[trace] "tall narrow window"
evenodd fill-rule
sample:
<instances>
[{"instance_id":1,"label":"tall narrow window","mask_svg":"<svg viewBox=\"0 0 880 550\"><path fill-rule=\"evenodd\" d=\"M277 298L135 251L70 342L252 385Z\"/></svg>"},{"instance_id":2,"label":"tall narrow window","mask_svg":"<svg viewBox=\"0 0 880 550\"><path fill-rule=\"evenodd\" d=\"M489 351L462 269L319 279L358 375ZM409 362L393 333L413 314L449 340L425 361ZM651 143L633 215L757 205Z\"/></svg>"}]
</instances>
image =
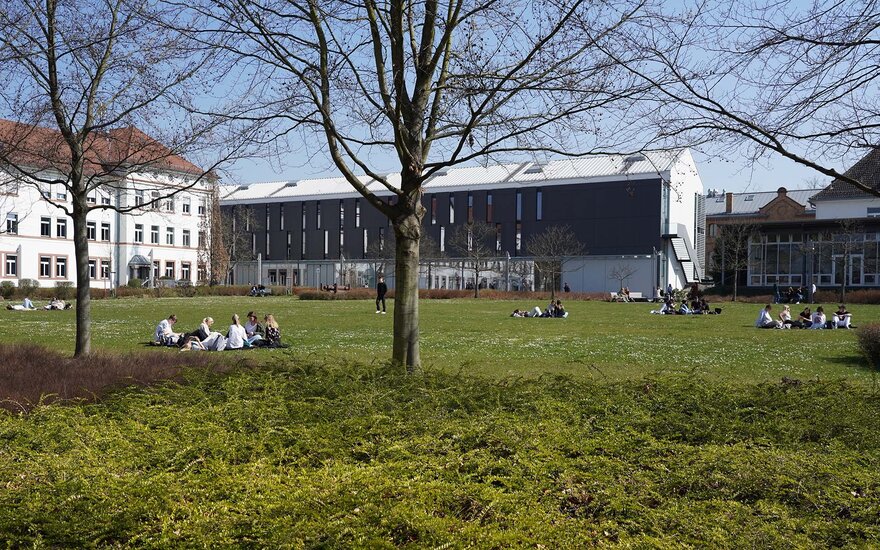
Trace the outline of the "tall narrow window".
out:
<instances>
[{"instance_id":1,"label":"tall narrow window","mask_svg":"<svg viewBox=\"0 0 880 550\"><path fill-rule=\"evenodd\" d=\"M518 222L516 224L515 247L517 253L521 252L522 246L522 224Z\"/></svg>"},{"instance_id":2,"label":"tall narrow window","mask_svg":"<svg viewBox=\"0 0 880 550\"><path fill-rule=\"evenodd\" d=\"M102 205L110 205L111 203L111 195L108 193L101 193L101 201ZM108 278L110 277L105 277Z\"/></svg>"},{"instance_id":3,"label":"tall narrow window","mask_svg":"<svg viewBox=\"0 0 880 550\"><path fill-rule=\"evenodd\" d=\"M92 241L96 240L96 222L92 221L87 221L87 239Z\"/></svg>"},{"instance_id":4,"label":"tall narrow window","mask_svg":"<svg viewBox=\"0 0 880 550\"><path fill-rule=\"evenodd\" d=\"M135 206L139 206L144 204L145 200L145 195L144 190L136 190L135 193Z\"/></svg>"},{"instance_id":5,"label":"tall narrow window","mask_svg":"<svg viewBox=\"0 0 880 550\"><path fill-rule=\"evenodd\" d=\"M290 231L288 231L286 237L286 259L291 259L292 247L292 236Z\"/></svg>"},{"instance_id":6,"label":"tall narrow window","mask_svg":"<svg viewBox=\"0 0 880 550\"><path fill-rule=\"evenodd\" d=\"M66 238L67 234L67 224L66 219L56 219L56 237L61 238Z\"/></svg>"},{"instance_id":7,"label":"tall narrow window","mask_svg":"<svg viewBox=\"0 0 880 550\"><path fill-rule=\"evenodd\" d=\"M267 260L270 256L270 233L266 231L265 240L265 257Z\"/></svg>"},{"instance_id":8,"label":"tall narrow window","mask_svg":"<svg viewBox=\"0 0 880 550\"><path fill-rule=\"evenodd\" d=\"M366 229L363 229L363 253L364 257L366 257L368 252L368 229L364 228Z\"/></svg>"},{"instance_id":9,"label":"tall narrow window","mask_svg":"<svg viewBox=\"0 0 880 550\"><path fill-rule=\"evenodd\" d=\"M170 227L166 228L166 244L172 246L175 244L174 233L174 228Z\"/></svg>"},{"instance_id":10,"label":"tall narrow window","mask_svg":"<svg viewBox=\"0 0 880 550\"><path fill-rule=\"evenodd\" d=\"M265 230L267 233L270 229L270 209L268 205L267 204L266 209Z\"/></svg>"},{"instance_id":11,"label":"tall narrow window","mask_svg":"<svg viewBox=\"0 0 880 550\"><path fill-rule=\"evenodd\" d=\"M191 215L191 201L190 197L183 197L181 200L181 210L184 215Z\"/></svg>"},{"instance_id":12,"label":"tall narrow window","mask_svg":"<svg viewBox=\"0 0 880 550\"><path fill-rule=\"evenodd\" d=\"M67 258L63 257L55 257L55 278L67 278Z\"/></svg>"},{"instance_id":13,"label":"tall narrow window","mask_svg":"<svg viewBox=\"0 0 880 550\"><path fill-rule=\"evenodd\" d=\"M339 247L340 255L342 255L344 250L344 230L340 228L339 233Z\"/></svg>"},{"instance_id":14,"label":"tall narrow window","mask_svg":"<svg viewBox=\"0 0 880 550\"><path fill-rule=\"evenodd\" d=\"M175 211L174 204L174 197L170 197L166 199L165 198L163 210L167 212L172 213Z\"/></svg>"},{"instance_id":15,"label":"tall narrow window","mask_svg":"<svg viewBox=\"0 0 880 550\"><path fill-rule=\"evenodd\" d=\"M150 203L151 201L150 208L153 210L160 210L160 204L159 199L160 195L159 191L152 191L150 194Z\"/></svg>"},{"instance_id":16,"label":"tall narrow window","mask_svg":"<svg viewBox=\"0 0 880 550\"><path fill-rule=\"evenodd\" d=\"M7 213L6 226L6 232L9 234L18 234L18 218L17 213L9 212L11 213Z\"/></svg>"},{"instance_id":17,"label":"tall narrow window","mask_svg":"<svg viewBox=\"0 0 880 550\"><path fill-rule=\"evenodd\" d=\"M432 195L431 200L431 223L432 225L437 223L437 197Z\"/></svg>"},{"instance_id":18,"label":"tall narrow window","mask_svg":"<svg viewBox=\"0 0 880 550\"><path fill-rule=\"evenodd\" d=\"M5 275L9 277L13 277L17 276L17 270L18 256L15 254L7 254L5 258Z\"/></svg>"},{"instance_id":19,"label":"tall narrow window","mask_svg":"<svg viewBox=\"0 0 880 550\"><path fill-rule=\"evenodd\" d=\"M206 231L199 231L198 236L198 247L204 250L207 246L207 235Z\"/></svg>"},{"instance_id":20,"label":"tall narrow window","mask_svg":"<svg viewBox=\"0 0 880 550\"><path fill-rule=\"evenodd\" d=\"M285 229L285 218L284 205L282 204L279 209L279 230L284 231Z\"/></svg>"},{"instance_id":21,"label":"tall narrow window","mask_svg":"<svg viewBox=\"0 0 880 550\"><path fill-rule=\"evenodd\" d=\"M356 199L355 204L355 222L356 220L355 226L360 228L361 220L360 199Z\"/></svg>"},{"instance_id":22,"label":"tall narrow window","mask_svg":"<svg viewBox=\"0 0 880 550\"><path fill-rule=\"evenodd\" d=\"M97 279L97 259L88 259L88 271L90 279Z\"/></svg>"},{"instance_id":23,"label":"tall narrow window","mask_svg":"<svg viewBox=\"0 0 880 550\"><path fill-rule=\"evenodd\" d=\"M450 194L449 199L449 223L454 225L455 221L455 199L454 195Z\"/></svg>"},{"instance_id":24,"label":"tall narrow window","mask_svg":"<svg viewBox=\"0 0 880 550\"><path fill-rule=\"evenodd\" d=\"M302 208L301 213L301 228L304 232L307 226L307 214L306 209L307 203L302 203L301 208Z\"/></svg>"},{"instance_id":25,"label":"tall narrow window","mask_svg":"<svg viewBox=\"0 0 880 550\"><path fill-rule=\"evenodd\" d=\"M191 263L181 263L181 280L191 281Z\"/></svg>"},{"instance_id":26,"label":"tall narrow window","mask_svg":"<svg viewBox=\"0 0 880 550\"><path fill-rule=\"evenodd\" d=\"M190 247L191 245L191 235L190 230L186 229L185 229L183 230L182 231L182 246L185 247Z\"/></svg>"},{"instance_id":27,"label":"tall narrow window","mask_svg":"<svg viewBox=\"0 0 880 550\"><path fill-rule=\"evenodd\" d=\"M473 223L474 219L473 212L473 194L470 192L468 192L467 199L467 223Z\"/></svg>"},{"instance_id":28,"label":"tall narrow window","mask_svg":"<svg viewBox=\"0 0 880 550\"><path fill-rule=\"evenodd\" d=\"M40 256L40 278L49 278L52 276L51 261L51 256Z\"/></svg>"},{"instance_id":29,"label":"tall narrow window","mask_svg":"<svg viewBox=\"0 0 880 550\"><path fill-rule=\"evenodd\" d=\"M379 248L380 250L384 250L385 240L385 228L380 227L379 230Z\"/></svg>"},{"instance_id":30,"label":"tall narrow window","mask_svg":"<svg viewBox=\"0 0 880 550\"><path fill-rule=\"evenodd\" d=\"M493 222L493 197L492 192L487 192L486 213L486 222Z\"/></svg>"},{"instance_id":31,"label":"tall narrow window","mask_svg":"<svg viewBox=\"0 0 880 550\"><path fill-rule=\"evenodd\" d=\"M40 232L40 236L51 237L51 217L41 217Z\"/></svg>"},{"instance_id":32,"label":"tall narrow window","mask_svg":"<svg viewBox=\"0 0 880 550\"><path fill-rule=\"evenodd\" d=\"M496 241L495 250L500 253L502 249L502 223L496 223L495 229L496 237Z\"/></svg>"},{"instance_id":33,"label":"tall narrow window","mask_svg":"<svg viewBox=\"0 0 880 550\"><path fill-rule=\"evenodd\" d=\"M159 226L151 226L151 231L150 244L159 244Z\"/></svg>"},{"instance_id":34,"label":"tall narrow window","mask_svg":"<svg viewBox=\"0 0 880 550\"><path fill-rule=\"evenodd\" d=\"M307 238L306 233L304 230L301 234L301 257L302 259L306 259L307 249Z\"/></svg>"},{"instance_id":35,"label":"tall narrow window","mask_svg":"<svg viewBox=\"0 0 880 550\"><path fill-rule=\"evenodd\" d=\"M339 225L340 229L344 227L345 209L344 204L344 200L340 200L339 203Z\"/></svg>"},{"instance_id":36,"label":"tall narrow window","mask_svg":"<svg viewBox=\"0 0 880 550\"><path fill-rule=\"evenodd\" d=\"M316 202L316 229L321 229L322 223L322 222L321 204L320 201Z\"/></svg>"},{"instance_id":37,"label":"tall narrow window","mask_svg":"<svg viewBox=\"0 0 880 550\"><path fill-rule=\"evenodd\" d=\"M175 262L166 261L165 268L165 277L170 279L174 279L175 275Z\"/></svg>"},{"instance_id":38,"label":"tall narrow window","mask_svg":"<svg viewBox=\"0 0 880 550\"><path fill-rule=\"evenodd\" d=\"M445 226L440 226L440 233L439 246L440 252L445 252Z\"/></svg>"},{"instance_id":39,"label":"tall narrow window","mask_svg":"<svg viewBox=\"0 0 880 550\"><path fill-rule=\"evenodd\" d=\"M252 255L255 256L257 255L257 243L256 234L252 232L251 237L251 243Z\"/></svg>"},{"instance_id":40,"label":"tall narrow window","mask_svg":"<svg viewBox=\"0 0 880 550\"><path fill-rule=\"evenodd\" d=\"M101 260L101 268L100 277L103 279L110 279L111 264L110 260Z\"/></svg>"},{"instance_id":41,"label":"tall narrow window","mask_svg":"<svg viewBox=\"0 0 880 550\"><path fill-rule=\"evenodd\" d=\"M135 224L134 235L134 243L143 243L144 237L144 233L143 224Z\"/></svg>"},{"instance_id":42,"label":"tall narrow window","mask_svg":"<svg viewBox=\"0 0 880 550\"><path fill-rule=\"evenodd\" d=\"M515 213L516 217L516 221L518 222L522 221L522 192L517 190L516 195L516 209Z\"/></svg>"},{"instance_id":43,"label":"tall narrow window","mask_svg":"<svg viewBox=\"0 0 880 550\"><path fill-rule=\"evenodd\" d=\"M543 206L543 194L542 189L537 189L536 196L536 218L537 222L542 220Z\"/></svg>"},{"instance_id":44,"label":"tall narrow window","mask_svg":"<svg viewBox=\"0 0 880 550\"><path fill-rule=\"evenodd\" d=\"M111 232L109 223L101 223L101 240L107 242L111 240Z\"/></svg>"},{"instance_id":45,"label":"tall narrow window","mask_svg":"<svg viewBox=\"0 0 880 550\"><path fill-rule=\"evenodd\" d=\"M160 276L160 270L161 262L158 260L154 260L153 265L153 276L152 274L153 279L158 279Z\"/></svg>"},{"instance_id":46,"label":"tall narrow window","mask_svg":"<svg viewBox=\"0 0 880 550\"><path fill-rule=\"evenodd\" d=\"M329 253L329 231L325 230L324 231L323 235L324 237L324 249L323 254L325 259L326 259Z\"/></svg>"},{"instance_id":47,"label":"tall narrow window","mask_svg":"<svg viewBox=\"0 0 880 550\"><path fill-rule=\"evenodd\" d=\"M201 216L206 216L207 206L207 201L205 198L201 198L199 202L198 209L198 215Z\"/></svg>"}]
</instances>

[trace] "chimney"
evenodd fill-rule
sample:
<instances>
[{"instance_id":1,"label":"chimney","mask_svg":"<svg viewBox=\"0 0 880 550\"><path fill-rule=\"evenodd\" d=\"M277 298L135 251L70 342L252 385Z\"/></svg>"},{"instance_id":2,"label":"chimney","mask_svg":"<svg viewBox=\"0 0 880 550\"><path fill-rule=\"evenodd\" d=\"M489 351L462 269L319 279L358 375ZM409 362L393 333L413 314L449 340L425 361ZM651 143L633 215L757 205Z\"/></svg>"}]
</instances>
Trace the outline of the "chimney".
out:
<instances>
[{"instance_id":1,"label":"chimney","mask_svg":"<svg viewBox=\"0 0 880 550\"><path fill-rule=\"evenodd\" d=\"M781 187L777 189L778 197L785 197L787 194L787 190L785 187Z\"/></svg>"},{"instance_id":2,"label":"chimney","mask_svg":"<svg viewBox=\"0 0 880 550\"><path fill-rule=\"evenodd\" d=\"M726 201L725 212L729 214L732 212L733 198L733 193L729 192L728 191L725 195L726 197Z\"/></svg>"}]
</instances>

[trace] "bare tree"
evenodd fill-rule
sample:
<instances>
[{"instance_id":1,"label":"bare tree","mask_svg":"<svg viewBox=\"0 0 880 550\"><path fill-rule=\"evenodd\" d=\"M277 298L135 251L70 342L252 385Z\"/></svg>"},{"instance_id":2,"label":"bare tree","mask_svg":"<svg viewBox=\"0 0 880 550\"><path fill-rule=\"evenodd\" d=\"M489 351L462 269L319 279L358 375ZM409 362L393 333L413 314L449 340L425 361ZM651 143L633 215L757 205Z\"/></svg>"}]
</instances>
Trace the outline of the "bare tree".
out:
<instances>
[{"instance_id":1,"label":"bare tree","mask_svg":"<svg viewBox=\"0 0 880 550\"><path fill-rule=\"evenodd\" d=\"M429 234L423 234L420 240L420 263L426 278L427 284L427 288L432 288L432 284L433 270L437 263L443 259L446 254L440 250L439 245Z\"/></svg>"},{"instance_id":2,"label":"bare tree","mask_svg":"<svg viewBox=\"0 0 880 550\"><path fill-rule=\"evenodd\" d=\"M558 289L565 262L568 257L580 255L584 250L584 246L578 239L569 226L562 226L554 225L546 228L543 232L533 236L526 242L526 248L535 258L535 266L542 277L545 286L549 283L551 294L551 298L555 298L555 293Z\"/></svg>"},{"instance_id":3,"label":"bare tree","mask_svg":"<svg viewBox=\"0 0 880 550\"><path fill-rule=\"evenodd\" d=\"M236 267L240 262L251 261L255 258L252 239L256 221L252 208L237 205L224 212L220 207L216 194L211 206L212 215L205 220L203 232L200 236L199 249L200 260L210 268L209 281L211 285L228 283Z\"/></svg>"},{"instance_id":4,"label":"bare tree","mask_svg":"<svg viewBox=\"0 0 880 550\"><path fill-rule=\"evenodd\" d=\"M481 280L481 273L489 269L489 260L496 256L495 245L496 229L493 224L477 222L471 222L457 227L451 232L449 244L458 256L466 259L466 264L474 276L474 297L478 299Z\"/></svg>"},{"instance_id":5,"label":"bare tree","mask_svg":"<svg viewBox=\"0 0 880 550\"><path fill-rule=\"evenodd\" d=\"M590 2L583 0L457 0L439 1L311 0L203 0L204 13L213 15L238 42L227 44L250 66L261 66L268 77L284 83L266 103L284 108L278 120L301 129L312 144L316 132L336 168L361 195L392 222L396 240L396 296L392 361L413 370L420 366L418 293L419 247L425 210L421 202L425 182L447 166L520 152L580 155L621 149L632 126L623 123L628 99L645 91L589 42L572 40L583 35L583 24L597 37L626 26L642 7L642 1ZM392 154L400 176L388 177L373 160L381 152ZM391 202L377 195L377 191L392 194Z\"/></svg>"},{"instance_id":6,"label":"bare tree","mask_svg":"<svg viewBox=\"0 0 880 550\"><path fill-rule=\"evenodd\" d=\"M0 10L0 77L5 84L0 96L0 115L15 120L0 123L0 163L18 184L40 187L46 200L73 219L77 295L75 356L88 354L91 342L90 291L86 216L92 210L113 210L125 214L154 205L213 176L214 165L201 168L183 159L181 155L203 153L217 127L218 118L196 115L210 97L192 98L191 91L202 86L217 55L191 39L204 26L198 19L169 4L123 0L60 2L56 0L6 2ZM90 203L87 197L98 190L112 191L126 188L129 174L168 171L186 175L172 187L157 183L155 196L141 205ZM44 191L48 185L61 186L69 201L58 200Z\"/></svg>"},{"instance_id":7,"label":"bare tree","mask_svg":"<svg viewBox=\"0 0 880 550\"><path fill-rule=\"evenodd\" d=\"M619 281L618 288L623 288L626 280L639 270L628 264L619 264L613 267L609 273L609 278Z\"/></svg>"},{"instance_id":8,"label":"bare tree","mask_svg":"<svg viewBox=\"0 0 880 550\"><path fill-rule=\"evenodd\" d=\"M737 300L739 278L741 273L748 268L749 260L749 247L752 236L756 234L758 228L753 221L746 220L737 220L733 222L718 225L718 234L715 238L712 261L719 273L726 277L727 272L732 274L733 286L733 301Z\"/></svg>"},{"instance_id":9,"label":"bare tree","mask_svg":"<svg viewBox=\"0 0 880 550\"><path fill-rule=\"evenodd\" d=\"M834 180L834 184L880 196L876 166L880 136L880 11L875 0L838 1L834 0L759 0L722 3L699 2L693 5L666 3L663 12L644 19L646 27L643 33L616 34L599 41L601 47L654 87L655 101L646 104L645 116L655 121L658 143L695 146L708 145L717 156L744 155L756 160L776 153ZM873 165L842 171L867 154L875 155ZM638 62L627 62L614 51L641 51Z\"/></svg>"},{"instance_id":10,"label":"bare tree","mask_svg":"<svg viewBox=\"0 0 880 550\"><path fill-rule=\"evenodd\" d=\"M852 256L854 252L863 250L864 246L864 227L860 221L855 219L847 218L839 220L840 230L833 233L832 238L836 249L838 245L841 252L840 265L842 272L840 279L840 302L845 301L847 287L851 277L852 265Z\"/></svg>"}]
</instances>

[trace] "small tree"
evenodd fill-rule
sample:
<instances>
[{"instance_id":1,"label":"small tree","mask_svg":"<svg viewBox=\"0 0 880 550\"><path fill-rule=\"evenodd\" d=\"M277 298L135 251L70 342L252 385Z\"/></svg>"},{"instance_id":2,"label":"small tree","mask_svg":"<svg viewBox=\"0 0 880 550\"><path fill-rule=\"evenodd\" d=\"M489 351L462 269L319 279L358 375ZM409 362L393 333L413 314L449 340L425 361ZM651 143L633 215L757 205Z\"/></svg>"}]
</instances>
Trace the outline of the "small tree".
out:
<instances>
[{"instance_id":1,"label":"small tree","mask_svg":"<svg viewBox=\"0 0 880 550\"><path fill-rule=\"evenodd\" d=\"M617 264L609 273L609 278L619 281L618 288L623 288L626 280L639 270L628 264Z\"/></svg>"},{"instance_id":2,"label":"small tree","mask_svg":"<svg viewBox=\"0 0 880 550\"><path fill-rule=\"evenodd\" d=\"M846 292L849 280L852 261L851 255L864 247L864 229L862 225L858 220L850 219L841 219L839 223L841 229L833 235L833 239L836 245L841 246L842 258L842 272L840 290L840 301L845 303Z\"/></svg>"},{"instance_id":3,"label":"small tree","mask_svg":"<svg viewBox=\"0 0 880 550\"><path fill-rule=\"evenodd\" d=\"M565 262L568 257L583 254L584 246L577 238L569 226L558 226L554 225L546 228L543 232L531 237L526 244L526 248L535 258L535 266L540 273L545 284L550 281L551 299L555 297L555 293L558 288Z\"/></svg>"},{"instance_id":4,"label":"small tree","mask_svg":"<svg viewBox=\"0 0 880 550\"><path fill-rule=\"evenodd\" d=\"M722 273L732 272L733 284L733 301L737 300L738 285L740 273L749 266L749 243L757 228L753 222L743 220L727 224L719 225L719 231L715 241L715 245L713 253L713 261Z\"/></svg>"},{"instance_id":5,"label":"small tree","mask_svg":"<svg viewBox=\"0 0 880 550\"><path fill-rule=\"evenodd\" d=\"M253 234L248 228L255 228L256 218L252 209L242 206L235 206L229 211L221 210L215 193L211 207L212 215L204 222L199 244L200 263L204 263L210 266L209 284L228 283L238 263L255 259L252 242Z\"/></svg>"},{"instance_id":6,"label":"small tree","mask_svg":"<svg viewBox=\"0 0 880 550\"><path fill-rule=\"evenodd\" d=\"M466 259L466 263L474 275L474 297L479 298L480 277L482 273L487 270L489 261L495 254L495 244L496 229L493 224L478 222L469 222L454 229L450 235L449 244L460 256Z\"/></svg>"}]
</instances>

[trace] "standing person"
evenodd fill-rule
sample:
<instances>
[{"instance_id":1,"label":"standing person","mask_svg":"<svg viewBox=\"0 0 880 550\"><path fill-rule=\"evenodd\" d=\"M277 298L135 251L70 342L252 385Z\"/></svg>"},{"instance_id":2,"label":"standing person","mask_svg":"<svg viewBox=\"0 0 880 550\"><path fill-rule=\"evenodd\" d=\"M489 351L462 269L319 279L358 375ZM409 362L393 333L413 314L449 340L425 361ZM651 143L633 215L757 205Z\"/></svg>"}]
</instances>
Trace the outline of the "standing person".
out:
<instances>
[{"instance_id":1,"label":"standing person","mask_svg":"<svg viewBox=\"0 0 880 550\"><path fill-rule=\"evenodd\" d=\"M668 283L667 287L666 288L666 296L667 298L671 298L673 293L673 288L671 283Z\"/></svg>"},{"instance_id":2,"label":"standing person","mask_svg":"<svg viewBox=\"0 0 880 550\"><path fill-rule=\"evenodd\" d=\"M564 283L564 289L563 287L564 292L569 293L571 290L569 285L566 281L566 283Z\"/></svg>"},{"instance_id":3,"label":"standing person","mask_svg":"<svg viewBox=\"0 0 880 550\"><path fill-rule=\"evenodd\" d=\"M817 291L817 287L815 283L815 282L811 283L810 303L815 303L815 294Z\"/></svg>"},{"instance_id":4,"label":"standing person","mask_svg":"<svg viewBox=\"0 0 880 550\"><path fill-rule=\"evenodd\" d=\"M387 286L385 282L384 276L379 276L377 285L376 290L377 290L376 305L376 314L386 314L386 309L385 296L387 292ZM379 310L381 301L381 311Z\"/></svg>"}]
</instances>

